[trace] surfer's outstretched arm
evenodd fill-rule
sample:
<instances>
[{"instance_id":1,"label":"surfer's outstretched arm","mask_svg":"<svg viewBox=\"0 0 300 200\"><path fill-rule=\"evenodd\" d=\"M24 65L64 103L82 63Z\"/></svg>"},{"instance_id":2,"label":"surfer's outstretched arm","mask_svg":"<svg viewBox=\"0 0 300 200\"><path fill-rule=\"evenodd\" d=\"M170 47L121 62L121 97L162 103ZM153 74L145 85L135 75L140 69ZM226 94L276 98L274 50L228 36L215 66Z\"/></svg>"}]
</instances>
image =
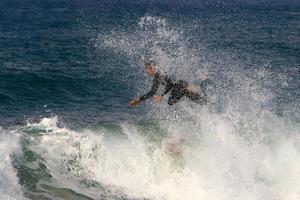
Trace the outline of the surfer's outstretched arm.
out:
<instances>
[{"instance_id":1,"label":"surfer's outstretched arm","mask_svg":"<svg viewBox=\"0 0 300 200\"><path fill-rule=\"evenodd\" d=\"M159 79L158 75L156 75L153 81L153 83L150 91L144 95L143 95L138 99L141 101L147 100L148 99L154 96L156 93L158 89L159 85Z\"/></svg>"},{"instance_id":2,"label":"surfer's outstretched arm","mask_svg":"<svg viewBox=\"0 0 300 200\"><path fill-rule=\"evenodd\" d=\"M155 95L158 89L159 85L159 75L157 74L154 79L153 82L152 86L150 91L144 95L140 96L142 97L136 98L134 99L129 102L129 103L131 106L138 105L139 103L152 97Z\"/></svg>"}]
</instances>

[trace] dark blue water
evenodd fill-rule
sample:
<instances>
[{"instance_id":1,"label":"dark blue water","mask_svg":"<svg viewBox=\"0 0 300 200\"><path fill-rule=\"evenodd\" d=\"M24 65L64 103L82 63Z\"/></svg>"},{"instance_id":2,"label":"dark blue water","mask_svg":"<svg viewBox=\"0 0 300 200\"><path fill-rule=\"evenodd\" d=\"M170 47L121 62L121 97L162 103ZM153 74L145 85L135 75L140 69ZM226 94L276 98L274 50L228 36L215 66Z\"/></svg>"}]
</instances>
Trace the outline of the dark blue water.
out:
<instances>
[{"instance_id":1,"label":"dark blue water","mask_svg":"<svg viewBox=\"0 0 300 200\"><path fill-rule=\"evenodd\" d=\"M98 27L91 27L95 22L95 26L103 26L106 30L109 25L109 20L114 21L109 15L116 19L117 24L121 17L112 15L109 8L114 9L114 4L106 3L107 5L100 3L98 8L93 7L95 3L83 3L77 2L71 3L60 1L36 2L1 2L1 89L1 124L5 125L6 121L13 123L23 121L27 118L42 115L46 112L55 113L73 117L79 120L93 118L98 118L105 112L122 112L121 108L125 108L130 94L126 80L121 80L120 75L125 72L121 65L127 65L125 61L110 52L98 51L94 48L94 38ZM104 18L107 22L100 24L98 18ZM86 25L85 20L92 24ZM121 15L116 11L116 15ZM91 16L90 10L93 12Z\"/></svg>"},{"instance_id":2,"label":"dark blue water","mask_svg":"<svg viewBox=\"0 0 300 200\"><path fill-rule=\"evenodd\" d=\"M0 193L4 198L57 199L181 199L186 197L186 190L191 191L189 198L221 199L216 194L224 194L223 199L283 199L284 194L291 199L299 197L299 167L300 75L300 1L262 0L209 1L205 0L171 1L72 0L1 0L0 5L0 153L0 182ZM183 98L179 104L171 107L164 101L159 105L150 100L137 107L130 107L128 101L147 92L151 86L151 78L147 77L143 66L145 57L158 61L159 69L178 78L193 82L198 72L207 73L214 83L208 90L210 104L200 108ZM164 147L174 153L172 139L173 134L182 134L185 142L175 142L179 147L179 157L164 157ZM219 170L220 165L224 166L224 173Z\"/></svg>"}]
</instances>

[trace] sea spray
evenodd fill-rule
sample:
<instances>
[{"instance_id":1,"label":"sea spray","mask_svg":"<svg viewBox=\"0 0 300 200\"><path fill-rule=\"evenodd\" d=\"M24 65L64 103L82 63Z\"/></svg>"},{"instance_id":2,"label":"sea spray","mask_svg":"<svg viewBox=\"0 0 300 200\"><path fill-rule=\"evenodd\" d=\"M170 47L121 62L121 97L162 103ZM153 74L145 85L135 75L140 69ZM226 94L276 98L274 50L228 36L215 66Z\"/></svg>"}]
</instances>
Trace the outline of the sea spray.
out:
<instances>
[{"instance_id":1,"label":"sea spray","mask_svg":"<svg viewBox=\"0 0 300 200\"><path fill-rule=\"evenodd\" d=\"M14 156L20 153L20 148L19 144L20 134L13 130L9 131L3 130L1 126L0 129L0 153L1 151L0 158L0 199L7 200L19 200L26 199L23 195L23 190L21 185L19 185L19 178L17 177L17 173L12 164Z\"/></svg>"},{"instance_id":2,"label":"sea spray","mask_svg":"<svg viewBox=\"0 0 300 200\"><path fill-rule=\"evenodd\" d=\"M300 159L298 146L300 139L295 125L277 117L269 114L260 128L266 136L265 140L254 138L246 138L239 134L233 122L226 119L225 115L213 115L209 120L198 118L201 123L207 123L214 126L201 126L191 132L190 128L186 126L187 133L183 143L181 156L171 155L166 152L165 144L163 140L167 135L156 141L151 139L155 133L150 136L140 131L144 128L136 124L120 123L121 132L114 136L102 134L89 130L79 132L57 127L52 123L41 124L49 131L35 136L41 139L39 143L29 145L47 161L46 165L53 174L53 179L59 179L61 183L71 181L76 185L71 188L95 198L100 195L96 191L99 186L115 191L115 195L127 195L127 198L172 199L181 199L187 197L191 199L203 198L208 199L271 199L297 199L299 195L299 169ZM30 128L41 128L40 124L33 124ZM43 119L42 122L52 120L55 124L55 119ZM182 128L183 124L178 124L178 128ZM272 123L272 130L268 125Z\"/></svg>"},{"instance_id":3,"label":"sea spray","mask_svg":"<svg viewBox=\"0 0 300 200\"><path fill-rule=\"evenodd\" d=\"M299 37L297 7L285 8L281 7L258 9L254 7L216 7L198 8L193 6L183 10L169 4L158 6L144 15L144 7L120 4L115 6L94 2L91 8L83 4L38 4L24 8L4 3L2 11L3 41L0 80L1 122L6 128L1 135L0 145L7 156L1 158L1 173L0 182L4 192L4 198L22 199L22 193L32 199L155 199L168 200L185 199L229 199L274 200L299 199L299 105L298 100L299 76ZM215 84L208 87L209 105L201 107L184 98L173 106L168 106L165 99L159 105L150 100L135 108L130 108L127 104L130 98L144 94L151 86L151 78L145 76L144 61L153 58L161 72L173 75L177 78L192 82L201 74L206 73ZM20 142L23 154L14 157L14 145ZM19 125L26 120L30 121L27 126ZM13 159L14 168L10 167ZM96 34L98 41L94 43Z\"/></svg>"}]
</instances>

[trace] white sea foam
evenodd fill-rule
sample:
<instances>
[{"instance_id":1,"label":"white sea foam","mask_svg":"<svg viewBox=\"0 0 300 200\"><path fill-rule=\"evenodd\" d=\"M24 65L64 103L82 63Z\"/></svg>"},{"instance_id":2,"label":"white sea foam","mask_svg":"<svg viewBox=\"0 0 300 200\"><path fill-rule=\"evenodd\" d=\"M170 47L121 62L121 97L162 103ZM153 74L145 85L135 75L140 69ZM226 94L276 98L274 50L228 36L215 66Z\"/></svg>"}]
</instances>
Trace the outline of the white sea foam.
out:
<instances>
[{"instance_id":1,"label":"white sea foam","mask_svg":"<svg viewBox=\"0 0 300 200\"><path fill-rule=\"evenodd\" d=\"M54 127L55 119L50 123L43 123L52 119L43 119L39 125L51 125L51 131L43 135L39 144L35 147L36 151L43 152L42 156L46 159L48 167L62 182L69 177L76 177L80 179L97 181L109 188L114 188L132 197L156 199L222 199L226 200L239 199L268 199L272 200L299 199L300 177L300 151L299 146L300 140L298 127L273 115L269 115L267 119L259 119L265 121L260 128L266 137L246 139L237 132L234 122L219 115L204 119L198 118L202 125L193 130L187 127L188 133L180 147L182 152L178 155L169 154L164 139L157 141L152 141L148 135L144 135L137 126L126 123L121 125L122 131L127 137L109 137L89 131L78 133L65 128ZM100 194L81 189L82 192L95 197ZM66 174L62 177L58 174ZM171 129L176 130L176 126Z\"/></svg>"},{"instance_id":2,"label":"white sea foam","mask_svg":"<svg viewBox=\"0 0 300 200\"><path fill-rule=\"evenodd\" d=\"M22 189L18 182L18 178L15 170L13 167L11 161L12 163L11 155L19 152L19 136L16 132L12 131L6 132L8 131L4 131L0 126L0 182L0 199L7 200L17 200L25 199L25 198L22 193Z\"/></svg>"}]
</instances>

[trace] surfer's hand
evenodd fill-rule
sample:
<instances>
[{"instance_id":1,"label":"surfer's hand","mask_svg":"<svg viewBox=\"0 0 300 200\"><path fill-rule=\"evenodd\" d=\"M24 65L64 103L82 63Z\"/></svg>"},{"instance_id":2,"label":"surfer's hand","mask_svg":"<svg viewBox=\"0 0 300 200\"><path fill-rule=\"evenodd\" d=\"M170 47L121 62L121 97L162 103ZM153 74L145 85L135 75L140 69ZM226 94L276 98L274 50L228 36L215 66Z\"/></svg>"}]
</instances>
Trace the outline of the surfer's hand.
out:
<instances>
[{"instance_id":1,"label":"surfer's hand","mask_svg":"<svg viewBox=\"0 0 300 200\"><path fill-rule=\"evenodd\" d=\"M141 102L140 99L136 98L132 100L128 103L132 106L135 106L139 104Z\"/></svg>"},{"instance_id":2,"label":"surfer's hand","mask_svg":"<svg viewBox=\"0 0 300 200\"><path fill-rule=\"evenodd\" d=\"M164 96L156 95L158 96L154 96L154 100L158 103L162 101L163 97Z\"/></svg>"}]
</instances>

